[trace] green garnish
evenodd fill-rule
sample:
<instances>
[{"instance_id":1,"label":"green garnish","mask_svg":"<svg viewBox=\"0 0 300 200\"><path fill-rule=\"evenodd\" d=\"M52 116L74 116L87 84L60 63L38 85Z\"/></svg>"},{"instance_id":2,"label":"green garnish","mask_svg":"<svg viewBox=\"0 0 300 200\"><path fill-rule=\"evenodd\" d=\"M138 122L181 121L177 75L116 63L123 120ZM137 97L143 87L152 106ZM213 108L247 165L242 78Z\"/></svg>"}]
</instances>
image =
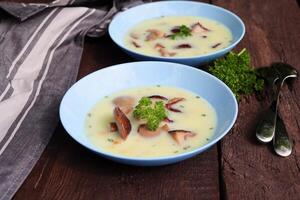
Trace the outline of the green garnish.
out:
<instances>
[{"instance_id":1,"label":"green garnish","mask_svg":"<svg viewBox=\"0 0 300 200\"><path fill-rule=\"evenodd\" d=\"M259 91L263 90L264 86L264 80L259 78L258 77L256 72L250 65L250 56L246 49L244 49L237 54L233 52L229 52L226 57L220 58L215 61L213 66L209 67L209 71L214 75L220 79L229 86L232 91L235 95L237 99L239 99L239 95L244 94L250 94L255 91Z\"/></svg>"},{"instance_id":2,"label":"green garnish","mask_svg":"<svg viewBox=\"0 0 300 200\"><path fill-rule=\"evenodd\" d=\"M178 29L179 29L178 32L175 33L170 36L170 38L174 40L175 39L177 38L175 37L180 37L182 38L187 37L192 35L191 33L191 29L189 28L185 25L181 25Z\"/></svg>"},{"instance_id":3,"label":"green garnish","mask_svg":"<svg viewBox=\"0 0 300 200\"><path fill-rule=\"evenodd\" d=\"M144 97L142 97L139 101L139 103L135 108L133 112L134 117L138 119L142 119L148 121L146 122L147 128L151 131L155 131L158 127L160 123L163 119L167 117L167 113L165 109L164 105L162 101L152 102L150 98Z\"/></svg>"},{"instance_id":4,"label":"green garnish","mask_svg":"<svg viewBox=\"0 0 300 200\"><path fill-rule=\"evenodd\" d=\"M108 138L107 141L110 142L114 142L114 140L110 138Z\"/></svg>"}]
</instances>

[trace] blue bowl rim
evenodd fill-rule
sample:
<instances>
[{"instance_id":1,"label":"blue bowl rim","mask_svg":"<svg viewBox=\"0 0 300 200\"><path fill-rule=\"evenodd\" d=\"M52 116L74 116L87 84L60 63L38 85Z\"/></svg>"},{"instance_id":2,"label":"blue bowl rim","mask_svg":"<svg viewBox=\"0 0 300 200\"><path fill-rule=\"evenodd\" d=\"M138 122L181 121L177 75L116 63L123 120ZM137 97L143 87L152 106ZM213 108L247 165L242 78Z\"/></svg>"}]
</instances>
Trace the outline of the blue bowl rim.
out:
<instances>
[{"instance_id":1,"label":"blue bowl rim","mask_svg":"<svg viewBox=\"0 0 300 200\"><path fill-rule=\"evenodd\" d=\"M110 36L110 37L114 42L116 44L120 47L133 54L134 54L145 57L159 59L163 59L167 61L178 60L195 59L204 58L228 51L235 47L243 38L245 34L246 29L244 23L239 16L238 16L234 13L228 10L221 7L206 3L201 2L185 1L161 1L157 2L152 2L139 5L128 9L116 15L110 23L108 28L108 32ZM111 30L115 20L128 12L133 10L135 9L139 9L142 7L146 7L150 5L161 4L168 4L170 3L177 3L181 4L183 3L188 4L203 5L215 8L215 9L224 11L225 12L232 16L241 24L242 28L242 33L236 41L228 46L224 48L207 54L203 54L195 56L179 57L166 57L149 55L137 52L130 49L125 46L124 44L117 42L115 38L113 37L112 30Z\"/></svg>"},{"instance_id":2,"label":"blue bowl rim","mask_svg":"<svg viewBox=\"0 0 300 200\"><path fill-rule=\"evenodd\" d=\"M59 110L59 114L61 122L64 128L69 135L77 142L86 148L96 153L105 156L103 157L108 157L116 159L131 161L153 161L153 162L157 161L172 160L178 158L184 158L198 154L215 144L225 136L230 130L233 126L237 118L238 112L238 104L236 99L230 88L223 82L214 76L202 70L186 65L177 63L161 61L137 61L135 62L130 62L118 64L103 68L91 73L77 81L65 94L60 104ZM65 96L70 92L72 88L77 86L82 80L101 72L102 71L112 70L113 69L122 67L126 67L126 65L134 64L137 63L141 66L145 63L150 63L159 65L170 64L174 65L174 67L181 68L194 71L196 73L202 73L207 76L213 79L219 83L223 86L225 90L229 91L230 94L234 102L234 108L235 112L230 124L225 131L213 140L211 140L206 144L195 149L191 151L188 151L184 153L174 155L157 157L149 157L145 158L139 157L132 157L114 154L97 148L91 144L91 146L88 146L84 143L74 137L73 136L68 129L63 123L62 118L62 108Z\"/></svg>"}]
</instances>

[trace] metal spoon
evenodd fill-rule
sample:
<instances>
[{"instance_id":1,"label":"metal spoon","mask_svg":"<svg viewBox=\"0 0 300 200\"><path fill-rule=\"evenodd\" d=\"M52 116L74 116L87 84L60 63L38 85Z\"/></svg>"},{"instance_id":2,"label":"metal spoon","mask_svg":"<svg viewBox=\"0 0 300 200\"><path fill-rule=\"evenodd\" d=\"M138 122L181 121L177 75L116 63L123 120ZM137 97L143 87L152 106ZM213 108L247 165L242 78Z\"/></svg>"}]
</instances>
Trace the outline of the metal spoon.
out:
<instances>
[{"instance_id":1,"label":"metal spoon","mask_svg":"<svg viewBox=\"0 0 300 200\"><path fill-rule=\"evenodd\" d=\"M277 117L276 128L275 132L275 136L273 140L273 146L276 153L281 156L285 157L290 155L292 151L292 144L287 134L287 132L282 120L278 115Z\"/></svg>"},{"instance_id":2,"label":"metal spoon","mask_svg":"<svg viewBox=\"0 0 300 200\"><path fill-rule=\"evenodd\" d=\"M287 64L283 63L273 63L270 68L266 68L262 69L259 73L264 77L266 78L269 83L271 82L274 90L274 87L277 81L280 80L280 82L277 87L278 88L274 91L275 95L275 97L272 102L270 107L267 111L264 117L260 122L258 125L256 132L256 136L258 140L265 143L269 142L274 138L276 123L277 114L279 102L280 91L284 83L287 78L296 78L297 76L297 71L291 66Z\"/></svg>"},{"instance_id":3,"label":"metal spoon","mask_svg":"<svg viewBox=\"0 0 300 200\"><path fill-rule=\"evenodd\" d=\"M275 110L277 100L277 95L273 95L276 97L272 102L271 105L267 111L266 112L263 118L259 123L256 130L256 136L258 140L264 143L270 142L273 138L275 133L276 113L276 108ZM275 84L279 79L279 75L277 71L269 67L265 67L267 68L261 68L257 70L259 74L267 80L268 84L272 85L273 91L275 94L277 90L274 90L275 86Z\"/></svg>"}]
</instances>

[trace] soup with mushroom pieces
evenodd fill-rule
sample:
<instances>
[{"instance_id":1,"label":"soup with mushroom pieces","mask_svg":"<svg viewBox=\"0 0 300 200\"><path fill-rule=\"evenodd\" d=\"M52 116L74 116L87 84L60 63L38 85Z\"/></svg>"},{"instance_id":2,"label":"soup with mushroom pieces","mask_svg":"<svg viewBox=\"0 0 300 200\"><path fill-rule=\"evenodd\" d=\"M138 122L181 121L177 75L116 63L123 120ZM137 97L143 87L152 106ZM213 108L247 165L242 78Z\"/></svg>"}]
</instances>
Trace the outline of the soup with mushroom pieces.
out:
<instances>
[{"instance_id":1,"label":"soup with mushroom pieces","mask_svg":"<svg viewBox=\"0 0 300 200\"><path fill-rule=\"evenodd\" d=\"M232 40L232 35L229 29L221 23L214 20L192 16L168 16L166 17L161 17L144 21L139 23L130 30L126 35L124 41L126 46L130 49L134 51L148 55L167 57L187 57L208 54L221 49L225 48L231 44Z\"/></svg>"},{"instance_id":2,"label":"soup with mushroom pieces","mask_svg":"<svg viewBox=\"0 0 300 200\"><path fill-rule=\"evenodd\" d=\"M207 143L213 134L216 123L216 115L212 106L204 99L190 92L178 88L159 86L136 88L124 90L101 99L90 111L87 115L85 127L87 135L91 142L98 148L106 152L131 157L156 157L173 155L182 153L193 150ZM160 114L164 111L166 115L159 115L164 118L157 124L158 128L154 131L149 130L145 119L137 119L136 115L147 107L144 100L150 102L154 111Z\"/></svg>"}]
</instances>

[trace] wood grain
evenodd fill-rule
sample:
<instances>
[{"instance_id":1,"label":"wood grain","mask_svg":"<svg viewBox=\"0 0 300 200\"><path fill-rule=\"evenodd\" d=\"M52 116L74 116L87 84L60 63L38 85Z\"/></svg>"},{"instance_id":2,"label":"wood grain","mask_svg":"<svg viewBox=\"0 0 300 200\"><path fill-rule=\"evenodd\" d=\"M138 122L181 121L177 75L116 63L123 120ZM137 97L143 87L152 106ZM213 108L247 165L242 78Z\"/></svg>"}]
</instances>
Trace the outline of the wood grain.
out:
<instances>
[{"instance_id":1,"label":"wood grain","mask_svg":"<svg viewBox=\"0 0 300 200\"><path fill-rule=\"evenodd\" d=\"M284 87L281 100L280 108L280 112L294 145L294 149L292 155L287 158L282 158L275 155L271 144L267 145L259 144L255 138L255 128L259 119L267 108L271 99L266 96L262 101L258 101L254 95L242 100L239 104L239 114L238 119L231 133L224 138L221 143L221 150L222 155L221 159L223 196L226 199L299 199L300 185L300 82L298 80L294 82L293 87ZM296 0L283 0L275 1L269 0L261 1L257 0L247 1L241 1L231 0L221 1L213 0L213 3L233 11L237 14L244 20L247 30L245 38L238 48L246 47L251 52L253 65L257 67L271 64L272 62L285 61L296 67L300 73L300 39L300 11L298 6Z\"/></svg>"}]
</instances>

